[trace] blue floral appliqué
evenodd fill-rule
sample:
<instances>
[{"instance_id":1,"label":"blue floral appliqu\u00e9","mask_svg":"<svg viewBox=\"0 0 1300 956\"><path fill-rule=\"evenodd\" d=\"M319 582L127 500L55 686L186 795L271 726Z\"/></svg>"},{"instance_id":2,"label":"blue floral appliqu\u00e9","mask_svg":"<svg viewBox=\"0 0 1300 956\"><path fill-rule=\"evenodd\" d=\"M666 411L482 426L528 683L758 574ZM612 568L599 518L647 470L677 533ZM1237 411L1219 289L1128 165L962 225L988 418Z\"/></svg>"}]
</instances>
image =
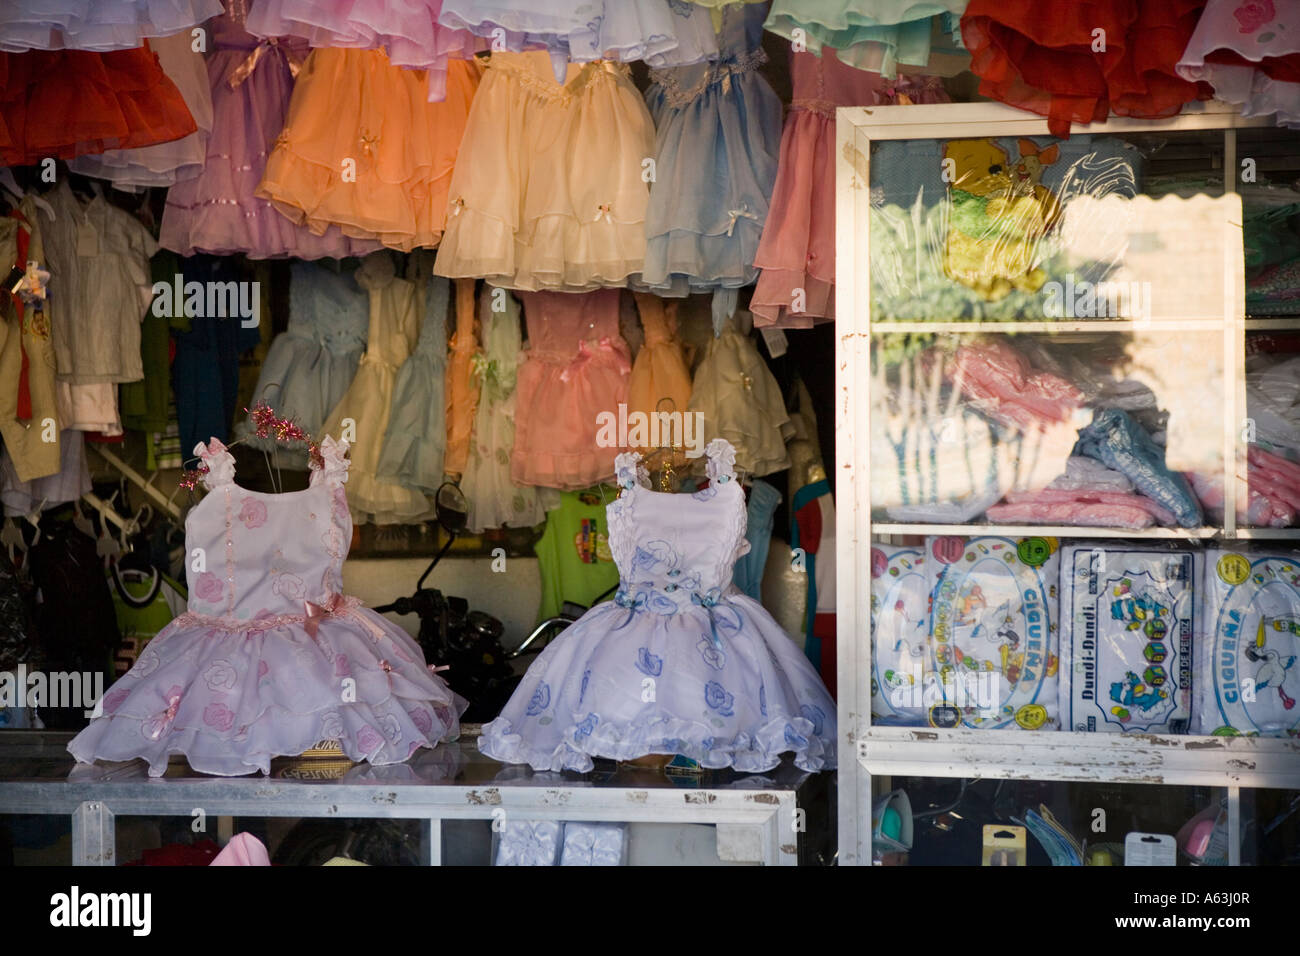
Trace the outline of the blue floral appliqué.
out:
<instances>
[{"instance_id":1,"label":"blue floral appliqu\u00e9","mask_svg":"<svg viewBox=\"0 0 1300 956\"><path fill-rule=\"evenodd\" d=\"M575 738L582 738L589 737L599 722L600 718L595 713L589 713L583 720L576 725L574 732Z\"/></svg>"},{"instance_id":2,"label":"blue floral appliqu\u00e9","mask_svg":"<svg viewBox=\"0 0 1300 956\"><path fill-rule=\"evenodd\" d=\"M813 731L816 736L822 736L826 714L821 708L814 705L805 704L800 707L800 714L813 724Z\"/></svg>"},{"instance_id":3,"label":"blue floral appliqu\u00e9","mask_svg":"<svg viewBox=\"0 0 1300 956\"><path fill-rule=\"evenodd\" d=\"M584 671L581 681L580 689L579 704L583 701L589 682L591 674L590 668Z\"/></svg>"},{"instance_id":4,"label":"blue floral appliqu\u00e9","mask_svg":"<svg viewBox=\"0 0 1300 956\"><path fill-rule=\"evenodd\" d=\"M653 654L645 647L641 647L638 651L636 666L642 673L652 677L657 677L662 674L663 664L662 658Z\"/></svg>"},{"instance_id":5,"label":"blue floral appliqu\u00e9","mask_svg":"<svg viewBox=\"0 0 1300 956\"><path fill-rule=\"evenodd\" d=\"M721 716L728 717L734 715L734 695L730 693L717 681L709 681L705 687L705 700L707 705Z\"/></svg>"},{"instance_id":6,"label":"blue floral appliqu\u00e9","mask_svg":"<svg viewBox=\"0 0 1300 956\"><path fill-rule=\"evenodd\" d=\"M713 645L709 635L704 635L697 644L697 648L700 652L702 658L707 665L716 670L722 670L726 662L726 654L721 648Z\"/></svg>"},{"instance_id":7,"label":"blue floral appliqu\u00e9","mask_svg":"<svg viewBox=\"0 0 1300 956\"><path fill-rule=\"evenodd\" d=\"M526 716L536 716L544 711L550 705L551 693L549 687L545 682L540 682L530 699L526 711Z\"/></svg>"},{"instance_id":8,"label":"blue floral appliqu\u00e9","mask_svg":"<svg viewBox=\"0 0 1300 956\"><path fill-rule=\"evenodd\" d=\"M760 685L759 696L759 702L761 715L764 717L768 716L765 685Z\"/></svg>"},{"instance_id":9,"label":"blue floral appliqu\u00e9","mask_svg":"<svg viewBox=\"0 0 1300 956\"><path fill-rule=\"evenodd\" d=\"M691 497L696 500L703 501L710 500L718 494L716 486L710 484L709 486L692 493Z\"/></svg>"},{"instance_id":10,"label":"blue floral appliqu\u00e9","mask_svg":"<svg viewBox=\"0 0 1300 956\"><path fill-rule=\"evenodd\" d=\"M808 745L808 739L797 733L791 724L787 723L784 729L784 735L786 743L797 749L805 749Z\"/></svg>"},{"instance_id":11,"label":"blue floral appliqu\u00e9","mask_svg":"<svg viewBox=\"0 0 1300 956\"><path fill-rule=\"evenodd\" d=\"M694 11L695 5L684 0L668 0L668 5L671 11L676 15L683 18L689 18Z\"/></svg>"}]
</instances>

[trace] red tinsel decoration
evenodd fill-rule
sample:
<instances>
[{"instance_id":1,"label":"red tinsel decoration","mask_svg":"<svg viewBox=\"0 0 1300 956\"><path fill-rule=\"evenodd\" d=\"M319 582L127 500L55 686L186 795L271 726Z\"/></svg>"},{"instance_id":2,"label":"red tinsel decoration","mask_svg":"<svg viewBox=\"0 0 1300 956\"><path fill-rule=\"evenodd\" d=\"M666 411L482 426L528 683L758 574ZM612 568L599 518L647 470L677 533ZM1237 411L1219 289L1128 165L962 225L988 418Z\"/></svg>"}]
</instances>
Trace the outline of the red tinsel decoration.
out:
<instances>
[{"instance_id":1,"label":"red tinsel decoration","mask_svg":"<svg viewBox=\"0 0 1300 956\"><path fill-rule=\"evenodd\" d=\"M272 437L283 444L299 441L306 443L310 462L317 467L323 467L323 460L318 442L290 418L278 416L274 409L263 401L259 401L250 409L245 409L249 414L254 426L254 434L261 439ZM180 487L191 491L208 471L206 463L201 463L197 468L184 471L179 482Z\"/></svg>"}]
</instances>

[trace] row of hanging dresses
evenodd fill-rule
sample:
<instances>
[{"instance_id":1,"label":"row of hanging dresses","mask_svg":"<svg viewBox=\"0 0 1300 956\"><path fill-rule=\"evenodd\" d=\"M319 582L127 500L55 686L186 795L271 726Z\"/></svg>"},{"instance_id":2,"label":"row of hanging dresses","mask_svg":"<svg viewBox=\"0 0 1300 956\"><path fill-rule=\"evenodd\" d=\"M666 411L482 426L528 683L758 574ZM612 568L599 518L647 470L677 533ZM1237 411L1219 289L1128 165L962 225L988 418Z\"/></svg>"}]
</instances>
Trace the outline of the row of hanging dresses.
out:
<instances>
[{"instance_id":1,"label":"row of hanging dresses","mask_svg":"<svg viewBox=\"0 0 1300 956\"><path fill-rule=\"evenodd\" d=\"M289 317L287 329L273 340L264 359L250 406L264 401L281 416L294 419L308 434L318 434L328 414L337 406L355 376L365 346L369 314L369 296L358 285L351 271L300 261L290 267ZM286 446L271 436L260 440L254 433L249 420L240 420L235 433L245 443L270 453ZM289 446L299 454L283 457L302 469L307 467L304 447Z\"/></svg>"},{"instance_id":2,"label":"row of hanging dresses","mask_svg":"<svg viewBox=\"0 0 1300 956\"><path fill-rule=\"evenodd\" d=\"M842 61L857 68L894 76L901 66L938 72L933 41L932 17L941 16L945 27L952 28L956 17L967 7L967 0L873 0L869 4L856 0L774 0L764 27L768 30L799 44L798 48L818 55L827 47L837 50ZM946 56L953 59L951 48Z\"/></svg>"},{"instance_id":3,"label":"row of hanging dresses","mask_svg":"<svg viewBox=\"0 0 1300 956\"><path fill-rule=\"evenodd\" d=\"M217 0L46 0L10 0L0 10L0 51L42 50L119 50L139 47L145 39L168 36L195 26L222 12Z\"/></svg>"},{"instance_id":4,"label":"row of hanging dresses","mask_svg":"<svg viewBox=\"0 0 1300 956\"><path fill-rule=\"evenodd\" d=\"M449 62L444 100L434 103L427 101L427 80L422 72L395 67L382 50L325 48L311 52L297 78L285 126L276 139L256 196L270 201L288 220L322 237L334 226L354 240L374 240L401 251L439 245L446 219L448 192L458 149L479 81L478 60L456 60Z\"/></svg>"},{"instance_id":5,"label":"row of hanging dresses","mask_svg":"<svg viewBox=\"0 0 1300 956\"><path fill-rule=\"evenodd\" d=\"M151 40L149 45L165 75L174 83L197 127L193 133L173 141L128 149L111 149L101 153L77 156L68 162L72 172L110 181L116 188L131 191L146 187L169 187L178 182L196 178L202 171L213 122L212 99L204 56L197 50L191 32L185 31Z\"/></svg>"},{"instance_id":6,"label":"row of hanging dresses","mask_svg":"<svg viewBox=\"0 0 1300 956\"><path fill-rule=\"evenodd\" d=\"M443 0L407 0L401 3L380 2L340 3L335 0L259 0L249 14L247 28L255 35L268 38L291 35L304 38L314 48L334 48L364 50L383 50L393 65L419 71L427 76L427 100L440 103L447 98L449 65L452 60L472 58L475 52L486 47L486 43L467 31L444 26L438 22Z\"/></svg>"},{"instance_id":7,"label":"row of hanging dresses","mask_svg":"<svg viewBox=\"0 0 1300 956\"><path fill-rule=\"evenodd\" d=\"M768 211L768 201L777 172L782 109L779 98L758 70L768 60L761 47L763 7L741 5L724 8L719 38L720 56L716 62L654 71L645 97L656 127L655 164L646 224L647 244L641 283L655 293L679 296L698 291L724 290L719 304L718 325L736 309L736 290L755 281L754 256Z\"/></svg>"},{"instance_id":8,"label":"row of hanging dresses","mask_svg":"<svg viewBox=\"0 0 1300 956\"><path fill-rule=\"evenodd\" d=\"M579 64L604 58L620 61L644 60L652 67L694 63L709 58L716 52L710 15L702 7L679 0L443 0L439 21L444 25L462 29L493 40L493 48L517 52L526 48L545 47L561 65L564 58Z\"/></svg>"},{"instance_id":9,"label":"row of hanging dresses","mask_svg":"<svg viewBox=\"0 0 1300 956\"><path fill-rule=\"evenodd\" d=\"M284 128L295 79L308 50L305 41L289 38L278 40L259 39L245 30L246 0L224 0L227 12L209 21L207 28L212 51L206 60L213 110L213 124L202 171L196 178L176 184L169 190L160 228L160 245L188 256L200 251L216 255L244 254L253 259L291 257L307 259L361 255L380 247L375 240L348 238L334 226L319 235L281 215L268 201L255 195L274 143Z\"/></svg>"},{"instance_id":10,"label":"row of hanging dresses","mask_svg":"<svg viewBox=\"0 0 1300 956\"><path fill-rule=\"evenodd\" d=\"M546 52L493 53L471 109L450 186L450 208L434 273L451 277L485 277L493 285L524 290L584 291L604 286L623 286L644 268L648 183L643 179L644 161L654 155L654 125L626 67L609 61L569 64L563 82L556 81Z\"/></svg>"},{"instance_id":11,"label":"row of hanging dresses","mask_svg":"<svg viewBox=\"0 0 1300 956\"><path fill-rule=\"evenodd\" d=\"M900 76L892 80L843 64L834 49L822 47L819 57L807 52L790 53L793 95L781 139L779 168L762 237L753 261L760 271L750 305L756 325L803 329L834 318L835 247L835 111L838 107L950 101L939 78Z\"/></svg>"},{"instance_id":12,"label":"row of hanging dresses","mask_svg":"<svg viewBox=\"0 0 1300 956\"><path fill-rule=\"evenodd\" d=\"M352 443L349 472L348 503L356 520L382 524L412 522L426 516L429 509L425 496L416 490L378 477L378 465L387 431L398 372L411 354L419 337L422 303L417 303L417 283L398 277L391 253L381 251L368 256L355 275L356 283L369 294L369 321L367 347L351 385L322 427L322 433Z\"/></svg>"}]
</instances>

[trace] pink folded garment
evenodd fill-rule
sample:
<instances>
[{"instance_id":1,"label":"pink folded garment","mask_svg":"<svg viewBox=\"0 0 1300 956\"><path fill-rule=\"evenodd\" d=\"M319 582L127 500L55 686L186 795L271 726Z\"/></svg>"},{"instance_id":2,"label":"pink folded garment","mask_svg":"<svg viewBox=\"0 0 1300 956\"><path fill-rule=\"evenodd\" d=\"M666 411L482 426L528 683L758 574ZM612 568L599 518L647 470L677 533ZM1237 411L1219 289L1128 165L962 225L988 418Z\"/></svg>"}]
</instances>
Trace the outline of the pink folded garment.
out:
<instances>
[{"instance_id":1,"label":"pink folded garment","mask_svg":"<svg viewBox=\"0 0 1300 956\"><path fill-rule=\"evenodd\" d=\"M944 374L948 380L959 384L962 393L976 408L1000 423L1026 429L1036 426L1067 421L1075 409L1081 406L1085 396L1075 385L1052 373L1033 370L1021 353L1001 340L959 347Z\"/></svg>"},{"instance_id":2,"label":"pink folded garment","mask_svg":"<svg viewBox=\"0 0 1300 956\"><path fill-rule=\"evenodd\" d=\"M1237 523L1244 527L1269 527L1282 528L1296 526L1300 513L1300 465L1251 445L1247 454L1246 502L1237 502ZM1217 473L1186 473L1195 493L1209 513L1217 520L1222 520L1224 509L1223 476Z\"/></svg>"},{"instance_id":3,"label":"pink folded garment","mask_svg":"<svg viewBox=\"0 0 1300 956\"><path fill-rule=\"evenodd\" d=\"M214 866L271 866L269 855L264 844L249 833L240 833L233 836L227 845L209 865Z\"/></svg>"},{"instance_id":4,"label":"pink folded garment","mask_svg":"<svg viewBox=\"0 0 1300 956\"><path fill-rule=\"evenodd\" d=\"M1005 495L1005 501L988 509L986 516L989 522L1003 524L1055 524L1088 527L1108 527L1131 530L1142 530L1155 524L1172 525L1176 522L1173 514L1152 500L1140 495L1115 492L1094 492L1045 489L1040 491L1012 492Z\"/></svg>"}]
</instances>

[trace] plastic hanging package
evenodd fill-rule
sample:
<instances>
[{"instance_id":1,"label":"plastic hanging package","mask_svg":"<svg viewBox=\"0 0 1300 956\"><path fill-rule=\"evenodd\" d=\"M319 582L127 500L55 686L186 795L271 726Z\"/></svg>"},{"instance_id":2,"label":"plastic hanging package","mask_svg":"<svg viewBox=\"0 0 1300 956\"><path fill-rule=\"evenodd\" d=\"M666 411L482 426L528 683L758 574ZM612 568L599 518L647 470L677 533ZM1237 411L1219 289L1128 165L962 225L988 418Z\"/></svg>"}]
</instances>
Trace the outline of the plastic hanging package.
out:
<instances>
[{"instance_id":1,"label":"plastic hanging package","mask_svg":"<svg viewBox=\"0 0 1300 956\"><path fill-rule=\"evenodd\" d=\"M959 726L983 729L1055 729L1059 724L1058 697L1059 638L1058 619L1058 552L1054 540L1039 537L1021 538L983 536L968 538L945 536L927 538L926 546L934 656L944 704L929 710L928 721L933 726Z\"/></svg>"},{"instance_id":2,"label":"plastic hanging package","mask_svg":"<svg viewBox=\"0 0 1300 956\"><path fill-rule=\"evenodd\" d=\"M942 702L938 689L931 636L929 602L928 552L922 547L898 547L876 543L871 549L872 701L872 719L884 725L926 725L929 708Z\"/></svg>"},{"instance_id":3,"label":"plastic hanging package","mask_svg":"<svg viewBox=\"0 0 1300 956\"><path fill-rule=\"evenodd\" d=\"M1187 733L1190 718L1195 639L1199 622L1198 592L1203 558L1198 552L1135 548L1097 542L1066 547L1062 556L1061 593L1061 676L1060 693L1063 727L1078 731Z\"/></svg>"},{"instance_id":4,"label":"plastic hanging package","mask_svg":"<svg viewBox=\"0 0 1300 956\"><path fill-rule=\"evenodd\" d=\"M1272 551L1263 554L1211 549L1206 555L1202 592L1201 631L1194 689L1193 732L1218 735L1300 736L1300 611L1300 553Z\"/></svg>"}]
</instances>

